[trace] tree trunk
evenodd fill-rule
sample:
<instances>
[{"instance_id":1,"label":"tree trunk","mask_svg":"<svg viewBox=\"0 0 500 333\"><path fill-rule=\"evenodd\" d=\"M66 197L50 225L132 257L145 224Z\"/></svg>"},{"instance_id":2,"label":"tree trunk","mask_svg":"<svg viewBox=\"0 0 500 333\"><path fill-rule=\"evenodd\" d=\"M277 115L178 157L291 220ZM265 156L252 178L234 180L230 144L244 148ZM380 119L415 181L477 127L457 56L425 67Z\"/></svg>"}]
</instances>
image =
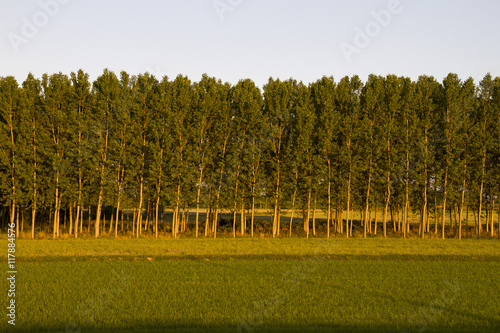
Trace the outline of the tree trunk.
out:
<instances>
[{"instance_id":1,"label":"tree trunk","mask_svg":"<svg viewBox=\"0 0 500 333\"><path fill-rule=\"evenodd\" d=\"M426 225L425 218L426 220L426 215L428 215L427 208L427 177L424 182L425 183L424 190L424 200L422 209L421 224L422 228L422 232L421 236L423 240L425 237L425 231Z\"/></svg>"},{"instance_id":2,"label":"tree trunk","mask_svg":"<svg viewBox=\"0 0 500 333\"><path fill-rule=\"evenodd\" d=\"M306 221L304 221L304 226L305 224L307 238L309 238L309 220L311 204L311 189L309 189L308 192L307 212L306 217Z\"/></svg>"},{"instance_id":3,"label":"tree trunk","mask_svg":"<svg viewBox=\"0 0 500 333\"><path fill-rule=\"evenodd\" d=\"M36 238L35 237L35 223L36 219L37 201L37 196L36 173L36 159L35 162L34 169L35 169L33 177L34 177L33 195L32 210L32 217L31 215L32 221L31 223L32 227L32 239ZM34 148L35 150L37 149L35 148Z\"/></svg>"},{"instance_id":4,"label":"tree trunk","mask_svg":"<svg viewBox=\"0 0 500 333\"><path fill-rule=\"evenodd\" d=\"M331 162L329 158L328 161L328 201L327 224L327 238L330 238L330 230L331 210Z\"/></svg>"},{"instance_id":5,"label":"tree trunk","mask_svg":"<svg viewBox=\"0 0 500 333\"><path fill-rule=\"evenodd\" d=\"M367 232L368 213L369 211L369 200L371 187L372 167L372 158L370 158L370 167L368 178L368 182L366 196L365 208L364 219L363 233L363 237L366 238Z\"/></svg>"},{"instance_id":6,"label":"tree trunk","mask_svg":"<svg viewBox=\"0 0 500 333\"><path fill-rule=\"evenodd\" d=\"M245 207L244 188L242 192L241 205L241 211L240 215L241 227L241 236L244 236L246 228L246 220L245 211Z\"/></svg>"},{"instance_id":7,"label":"tree trunk","mask_svg":"<svg viewBox=\"0 0 500 333\"><path fill-rule=\"evenodd\" d=\"M289 237L293 236L292 235L292 226L294 214L295 206L296 191L297 192L296 188L295 187L294 193L292 197L292 203L291 214L289 226ZM297 172L296 173L297 175Z\"/></svg>"},{"instance_id":8,"label":"tree trunk","mask_svg":"<svg viewBox=\"0 0 500 333\"><path fill-rule=\"evenodd\" d=\"M465 198L465 194L466 180L464 175L463 184L461 198L460 208L459 213L459 219L458 234L458 238L461 239L462 237L462 217L464 204Z\"/></svg>"},{"instance_id":9,"label":"tree trunk","mask_svg":"<svg viewBox=\"0 0 500 333\"><path fill-rule=\"evenodd\" d=\"M118 238L118 225L120 208L121 198L120 199L121 188L119 188L117 202L116 212L115 229L115 236L114 234L115 239ZM111 225L113 222L114 221L111 221ZM121 185L118 186L121 187ZM123 215L123 212L122 213Z\"/></svg>"},{"instance_id":10,"label":"tree trunk","mask_svg":"<svg viewBox=\"0 0 500 333\"><path fill-rule=\"evenodd\" d=\"M447 192L448 173L448 169L446 166L445 173L444 186L442 210L442 239L445 239L445 226L446 212Z\"/></svg>"},{"instance_id":11,"label":"tree trunk","mask_svg":"<svg viewBox=\"0 0 500 333\"><path fill-rule=\"evenodd\" d=\"M316 228L315 224L316 216L316 212L317 196L317 192L315 192L314 201L312 217L313 227L313 236L316 236Z\"/></svg>"},{"instance_id":12,"label":"tree trunk","mask_svg":"<svg viewBox=\"0 0 500 333\"><path fill-rule=\"evenodd\" d=\"M273 238L275 237L277 229L277 220L278 210L279 196L280 176L280 170L279 166L278 167L278 171L276 185L276 189L274 207L272 233L273 234ZM278 161L278 165L279 165L279 160Z\"/></svg>"},{"instance_id":13,"label":"tree trunk","mask_svg":"<svg viewBox=\"0 0 500 333\"><path fill-rule=\"evenodd\" d=\"M388 184L386 193L385 198L384 211L383 220L384 238L387 238L387 216L389 205L391 192L390 190L390 186L389 182L390 178L390 172L388 172L387 179Z\"/></svg>"},{"instance_id":14,"label":"tree trunk","mask_svg":"<svg viewBox=\"0 0 500 333\"><path fill-rule=\"evenodd\" d=\"M55 197L55 207L54 218L54 222L53 239L54 239L59 236L58 223L59 225L58 214L59 216L58 211L59 190L58 185L59 178L60 177L56 176L56 180ZM14 205L15 208L15 202L13 205Z\"/></svg>"},{"instance_id":15,"label":"tree trunk","mask_svg":"<svg viewBox=\"0 0 500 333\"><path fill-rule=\"evenodd\" d=\"M35 222L36 206L36 200L33 204L32 209L32 220L31 227L32 225L32 230L31 235L33 240L35 237Z\"/></svg>"},{"instance_id":16,"label":"tree trunk","mask_svg":"<svg viewBox=\"0 0 500 333\"><path fill-rule=\"evenodd\" d=\"M494 216L495 202L494 198L492 198L491 217L491 221L490 234L493 239L494 236Z\"/></svg>"},{"instance_id":17,"label":"tree trunk","mask_svg":"<svg viewBox=\"0 0 500 333\"><path fill-rule=\"evenodd\" d=\"M435 221L435 228L434 232L437 236L438 222L438 213L437 198L437 194L436 192L435 201L435 211L434 215Z\"/></svg>"},{"instance_id":18,"label":"tree trunk","mask_svg":"<svg viewBox=\"0 0 500 333\"><path fill-rule=\"evenodd\" d=\"M199 230L199 215L200 205L201 189L201 185L203 177L203 172L204 168L202 165L200 168L200 175L199 179L197 192L196 207L196 213L195 228L195 232L196 238L198 238ZM202 159L202 164L203 162L204 154L203 152Z\"/></svg>"},{"instance_id":19,"label":"tree trunk","mask_svg":"<svg viewBox=\"0 0 500 333\"><path fill-rule=\"evenodd\" d=\"M74 203L70 202L69 207L69 217L70 221L69 230L69 235L72 235L73 223L73 204Z\"/></svg>"},{"instance_id":20,"label":"tree trunk","mask_svg":"<svg viewBox=\"0 0 500 333\"><path fill-rule=\"evenodd\" d=\"M347 199L347 210L346 229L346 238L349 238L349 233L350 233L349 229L350 213L350 209L351 183L351 170L350 168L348 180Z\"/></svg>"},{"instance_id":21,"label":"tree trunk","mask_svg":"<svg viewBox=\"0 0 500 333\"><path fill-rule=\"evenodd\" d=\"M96 238L99 237L99 233L100 229L99 228L101 212L103 199L103 189L102 180L101 182L100 189L99 193L97 209L96 215L95 228L95 236ZM104 168L103 166L101 174L103 178Z\"/></svg>"},{"instance_id":22,"label":"tree trunk","mask_svg":"<svg viewBox=\"0 0 500 333\"><path fill-rule=\"evenodd\" d=\"M483 192L483 188L484 184L483 179L481 179L479 195L479 199L478 216L478 240L481 236L482 226L481 216L482 212L482 206Z\"/></svg>"},{"instance_id":23,"label":"tree trunk","mask_svg":"<svg viewBox=\"0 0 500 333\"><path fill-rule=\"evenodd\" d=\"M251 237L255 236L254 235L254 226L255 208L255 178L253 183L252 190L252 203L251 220Z\"/></svg>"},{"instance_id":24,"label":"tree trunk","mask_svg":"<svg viewBox=\"0 0 500 333\"><path fill-rule=\"evenodd\" d=\"M209 233L210 210L210 206L207 206L206 209L205 229L204 232L205 237L208 237Z\"/></svg>"}]
</instances>

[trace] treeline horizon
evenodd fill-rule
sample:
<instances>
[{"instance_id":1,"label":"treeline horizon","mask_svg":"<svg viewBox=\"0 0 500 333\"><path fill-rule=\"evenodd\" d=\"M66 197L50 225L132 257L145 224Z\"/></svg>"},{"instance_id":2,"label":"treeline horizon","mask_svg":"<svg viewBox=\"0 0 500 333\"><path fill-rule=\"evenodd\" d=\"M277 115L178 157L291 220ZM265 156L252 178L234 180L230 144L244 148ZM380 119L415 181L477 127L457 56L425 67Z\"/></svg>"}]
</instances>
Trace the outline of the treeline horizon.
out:
<instances>
[{"instance_id":1,"label":"treeline horizon","mask_svg":"<svg viewBox=\"0 0 500 333\"><path fill-rule=\"evenodd\" d=\"M60 238L62 221L69 224L68 233L76 238L85 231L98 237L103 233L117 237L130 233L123 230L123 212L133 212L131 231L133 238L145 234L171 234L174 238L192 228L193 236L216 237L222 211L231 211L232 235L254 235L256 204L273 210L268 233L275 238L283 233L294 234L293 215L302 216L300 235L316 236L315 215L322 210L326 216L325 237L336 234L352 237L354 211L360 212L359 227L363 236L380 233L387 237L389 223L402 238L412 233L424 238L432 233L462 238L462 223L468 223L469 210L473 211L475 235L487 232L492 238L498 232L500 176L500 78L487 74L477 85L471 78L463 80L451 72L441 83L431 76L421 75L416 82L407 77L370 75L365 83L358 76L344 77L338 81L325 76L307 85L293 79L283 80L270 78L261 91L251 79L242 79L235 86L204 74L197 83L180 74L173 81L166 77L158 79L148 73L131 75L123 71L118 75L106 69L93 83L82 69L69 75L58 73L35 78L31 73L21 85L12 76L0 77L0 222L3 229L14 222L19 236L19 221L31 225L31 239L38 230ZM281 212L286 209L292 214L286 226L281 225ZM165 210L173 211L172 224L162 221ZM410 229L410 213L419 219ZM194 223L188 223L189 212L196 214ZM377 207L383 218L377 222Z\"/></svg>"}]
</instances>

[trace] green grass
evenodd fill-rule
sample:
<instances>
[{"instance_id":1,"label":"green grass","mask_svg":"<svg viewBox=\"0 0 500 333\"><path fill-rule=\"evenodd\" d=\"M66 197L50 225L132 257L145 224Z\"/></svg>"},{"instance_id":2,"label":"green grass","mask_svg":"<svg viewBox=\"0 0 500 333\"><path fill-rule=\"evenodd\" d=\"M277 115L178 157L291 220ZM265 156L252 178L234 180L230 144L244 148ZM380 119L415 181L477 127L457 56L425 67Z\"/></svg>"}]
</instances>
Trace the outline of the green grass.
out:
<instances>
[{"instance_id":1,"label":"green grass","mask_svg":"<svg viewBox=\"0 0 500 333\"><path fill-rule=\"evenodd\" d=\"M359 258L415 260L419 259L440 260L458 259L471 260L493 260L500 261L500 241L493 239L478 240L474 239L457 240L453 239L444 240L418 239L406 240L392 238L388 239L378 238L368 239L352 238L348 239L340 238L331 239L315 238L311 239L297 238L237 238L199 239L188 238L184 239L88 239L66 240L17 240L17 254L23 261L35 261L74 260L89 259L132 260L154 257L160 259L239 259L299 259L313 255L319 251L327 252L334 259L354 259ZM0 241L0 245L6 241Z\"/></svg>"},{"instance_id":2,"label":"green grass","mask_svg":"<svg viewBox=\"0 0 500 333\"><path fill-rule=\"evenodd\" d=\"M113 240L109 239L49 241L17 240L18 269L17 282L18 318L14 332L131 332L378 332L496 332L500 330L498 279L500 271L500 243L496 240L467 240L331 239L224 239L136 240ZM7 323L5 318L0 324L0 331L6 331ZM1 240L0 247L6 249L6 242ZM5 295L1 307L6 308Z\"/></svg>"}]
</instances>

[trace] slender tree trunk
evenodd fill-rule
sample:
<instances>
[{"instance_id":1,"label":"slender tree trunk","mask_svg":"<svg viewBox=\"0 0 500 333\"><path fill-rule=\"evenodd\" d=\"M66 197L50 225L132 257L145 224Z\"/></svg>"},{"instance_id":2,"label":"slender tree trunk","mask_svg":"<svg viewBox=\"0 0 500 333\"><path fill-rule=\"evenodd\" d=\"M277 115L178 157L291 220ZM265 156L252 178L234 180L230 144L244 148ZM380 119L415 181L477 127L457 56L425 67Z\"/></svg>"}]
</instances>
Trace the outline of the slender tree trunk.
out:
<instances>
[{"instance_id":1,"label":"slender tree trunk","mask_svg":"<svg viewBox=\"0 0 500 333\"><path fill-rule=\"evenodd\" d=\"M306 234L308 239L309 237L309 219L310 215L311 201L311 189L309 189L308 192L307 212L306 217L306 221L304 221L304 223L306 227Z\"/></svg>"},{"instance_id":2,"label":"slender tree trunk","mask_svg":"<svg viewBox=\"0 0 500 333\"><path fill-rule=\"evenodd\" d=\"M438 213L437 198L437 194L436 192L435 201L435 211L434 215L435 221L435 227L434 232L437 236L438 222Z\"/></svg>"},{"instance_id":3,"label":"slender tree trunk","mask_svg":"<svg viewBox=\"0 0 500 333\"><path fill-rule=\"evenodd\" d=\"M31 227L32 227L31 234L33 240L35 237L35 223L36 205L36 201L33 202L32 211L32 217L31 215L32 220Z\"/></svg>"},{"instance_id":4,"label":"slender tree trunk","mask_svg":"<svg viewBox=\"0 0 500 333\"><path fill-rule=\"evenodd\" d=\"M329 158L328 161L328 203L327 222L327 238L330 238L330 231L331 211L331 162Z\"/></svg>"},{"instance_id":5,"label":"slender tree trunk","mask_svg":"<svg viewBox=\"0 0 500 333\"><path fill-rule=\"evenodd\" d=\"M409 225L408 217L409 205L409 154L407 150L406 155L406 170L405 191L405 198L404 219L403 221L404 235L405 240L407 236L407 229ZM422 232L423 234L424 230L422 227Z\"/></svg>"},{"instance_id":6,"label":"slender tree trunk","mask_svg":"<svg viewBox=\"0 0 500 333\"><path fill-rule=\"evenodd\" d=\"M277 221L278 209L279 197L280 177L280 170L279 166L278 167L278 171L276 183L276 189L274 206L273 221L273 231L272 229L273 238L275 237L277 229ZM278 161L278 165L279 165L279 160Z\"/></svg>"},{"instance_id":7,"label":"slender tree trunk","mask_svg":"<svg viewBox=\"0 0 500 333\"><path fill-rule=\"evenodd\" d=\"M76 212L75 224L74 231L75 239L79 238L78 237L78 230L80 222L80 204L79 202L80 198L79 198L77 203Z\"/></svg>"},{"instance_id":8,"label":"slender tree trunk","mask_svg":"<svg viewBox=\"0 0 500 333\"><path fill-rule=\"evenodd\" d=\"M69 217L70 221L69 230L69 235L72 235L73 225L73 204L74 203L70 202L69 207Z\"/></svg>"},{"instance_id":9,"label":"slender tree trunk","mask_svg":"<svg viewBox=\"0 0 500 333\"><path fill-rule=\"evenodd\" d=\"M385 198L384 212L383 219L384 238L387 238L387 216L389 205L391 192L390 190L390 186L389 182L390 178L390 172L388 172L387 176L387 180L388 184L386 193Z\"/></svg>"},{"instance_id":10,"label":"slender tree trunk","mask_svg":"<svg viewBox=\"0 0 500 333\"><path fill-rule=\"evenodd\" d=\"M203 178L203 172L204 168L202 165L200 168L200 173L197 191L196 208L195 233L197 239L198 238L199 230L199 217L200 205L201 189L201 185ZM204 157L204 153L203 151L202 158L202 164L203 162Z\"/></svg>"},{"instance_id":11,"label":"slender tree trunk","mask_svg":"<svg viewBox=\"0 0 500 333\"><path fill-rule=\"evenodd\" d=\"M96 238L99 237L99 233L100 229L99 230L101 212L103 199L103 189L102 180L101 183L98 200L97 210L96 214L95 229L95 236ZM102 176L103 178L104 174L104 167L102 167L101 177Z\"/></svg>"},{"instance_id":12,"label":"slender tree trunk","mask_svg":"<svg viewBox=\"0 0 500 333\"><path fill-rule=\"evenodd\" d=\"M458 238L461 239L462 237L462 217L464 204L465 198L465 194L466 180L464 175L464 177L462 186L461 200L459 214L459 221L458 234Z\"/></svg>"},{"instance_id":13,"label":"slender tree trunk","mask_svg":"<svg viewBox=\"0 0 500 333\"><path fill-rule=\"evenodd\" d=\"M442 239L445 239L445 227L446 211L447 193L448 173L448 169L446 166L445 172L444 187L443 198L443 202L442 207L443 205L442 216Z\"/></svg>"},{"instance_id":14,"label":"slender tree trunk","mask_svg":"<svg viewBox=\"0 0 500 333\"><path fill-rule=\"evenodd\" d=\"M222 180L224 172L224 166L222 166L219 178L218 190L217 191L216 198L215 213L214 226L213 230L214 238L215 239L217 235L217 231L219 203L222 183ZM229 137L229 132L228 134L225 138L223 146L222 159L224 160L225 158L226 148Z\"/></svg>"},{"instance_id":15,"label":"slender tree trunk","mask_svg":"<svg viewBox=\"0 0 500 333\"><path fill-rule=\"evenodd\" d=\"M36 180L37 176L36 171L36 158L35 161L34 166L33 181L34 179L33 192L32 213L31 217L32 221L31 220L32 232L32 239L36 238L35 237L35 223L36 219L37 201L37 184ZM34 149L36 155L36 146Z\"/></svg>"},{"instance_id":16,"label":"slender tree trunk","mask_svg":"<svg viewBox=\"0 0 500 333\"><path fill-rule=\"evenodd\" d=\"M56 179L55 198L55 207L54 218L54 222L53 239L54 239L59 236L58 227L59 222L58 217L58 211L59 189L58 185L59 181L59 177L57 174Z\"/></svg>"},{"instance_id":17,"label":"slender tree trunk","mask_svg":"<svg viewBox=\"0 0 500 333\"><path fill-rule=\"evenodd\" d=\"M15 225L16 231L15 231L16 233L16 237L19 237L19 217L21 209L20 208L22 207L18 206L17 208L16 219L16 227Z\"/></svg>"},{"instance_id":18,"label":"slender tree trunk","mask_svg":"<svg viewBox=\"0 0 500 333\"><path fill-rule=\"evenodd\" d=\"M252 203L251 220L251 237L255 236L254 235L254 227L255 209L255 180L254 178L252 189Z\"/></svg>"},{"instance_id":19,"label":"slender tree trunk","mask_svg":"<svg viewBox=\"0 0 500 333\"><path fill-rule=\"evenodd\" d=\"M314 201L312 218L313 226L313 236L316 236L316 229L315 224L316 216L316 212L317 196L317 192L315 191Z\"/></svg>"},{"instance_id":20,"label":"slender tree trunk","mask_svg":"<svg viewBox=\"0 0 500 333\"><path fill-rule=\"evenodd\" d=\"M115 229L115 233L114 235L115 239L118 238L118 226L120 207L121 200L120 195L121 189L119 189L118 194L116 212ZM113 222L114 221L111 221L111 225ZM121 187L121 185L118 186Z\"/></svg>"},{"instance_id":21,"label":"slender tree trunk","mask_svg":"<svg viewBox=\"0 0 500 333\"><path fill-rule=\"evenodd\" d=\"M363 233L363 237L366 238L367 230L368 215L369 209L369 200L371 187L372 167L372 159L370 156L370 165L369 169L370 169L368 177L368 182L366 196L364 219Z\"/></svg>"},{"instance_id":22,"label":"slender tree trunk","mask_svg":"<svg viewBox=\"0 0 500 333\"><path fill-rule=\"evenodd\" d=\"M425 227L426 226L425 219L427 214L428 216L427 207L427 200L428 202L427 195L427 178L425 178L424 192L423 194L424 198L421 220L422 232L421 236L423 240L425 237Z\"/></svg>"},{"instance_id":23,"label":"slender tree trunk","mask_svg":"<svg viewBox=\"0 0 500 333\"><path fill-rule=\"evenodd\" d=\"M292 229L295 206L295 202L296 194L297 191L295 187L295 189L292 198L292 203L291 214L289 226L289 237L293 236L292 235ZM297 172L296 170L296 174L297 176Z\"/></svg>"},{"instance_id":24,"label":"slender tree trunk","mask_svg":"<svg viewBox=\"0 0 500 333\"><path fill-rule=\"evenodd\" d=\"M95 238L99 237L99 233L100 219L103 201L103 185L105 173L105 163L107 160L107 156L108 138L109 132L106 128L105 139L105 144L104 151L102 156L102 160L103 164L101 168L101 175L100 186L98 202L96 218L95 229ZM109 112L109 108L107 112L108 113Z\"/></svg>"},{"instance_id":25,"label":"slender tree trunk","mask_svg":"<svg viewBox=\"0 0 500 333\"><path fill-rule=\"evenodd\" d=\"M495 206L495 202L494 198L492 198L491 211L491 221L490 234L493 239L494 236L494 216Z\"/></svg>"},{"instance_id":26,"label":"slender tree trunk","mask_svg":"<svg viewBox=\"0 0 500 333\"><path fill-rule=\"evenodd\" d=\"M498 237L500 240L500 204L498 205L499 207L497 213L497 220L498 224L497 222L498 232ZM500 198L500 197L496 196L499 198Z\"/></svg>"},{"instance_id":27,"label":"slender tree trunk","mask_svg":"<svg viewBox=\"0 0 500 333\"><path fill-rule=\"evenodd\" d=\"M481 179L479 195L479 199L478 216L478 238L480 238L481 237L482 225L481 217L482 213L483 189L484 183L483 179Z\"/></svg>"},{"instance_id":28,"label":"slender tree trunk","mask_svg":"<svg viewBox=\"0 0 500 333\"><path fill-rule=\"evenodd\" d=\"M87 229L88 227L88 233L90 234L91 217L91 206L89 203L89 210L88 208L89 213L88 220L88 224Z\"/></svg>"},{"instance_id":29,"label":"slender tree trunk","mask_svg":"<svg viewBox=\"0 0 500 333\"><path fill-rule=\"evenodd\" d=\"M246 223L245 208L245 203L244 192L245 194L244 188L242 192L241 205L241 211L240 215L241 227L241 236L244 236L246 227Z\"/></svg>"},{"instance_id":30,"label":"slender tree trunk","mask_svg":"<svg viewBox=\"0 0 500 333\"><path fill-rule=\"evenodd\" d=\"M348 179L347 199L347 210L346 229L346 238L349 238L349 233L350 233L349 229L350 213L350 208L351 190L351 177L352 175L351 170L350 168Z\"/></svg>"}]
</instances>

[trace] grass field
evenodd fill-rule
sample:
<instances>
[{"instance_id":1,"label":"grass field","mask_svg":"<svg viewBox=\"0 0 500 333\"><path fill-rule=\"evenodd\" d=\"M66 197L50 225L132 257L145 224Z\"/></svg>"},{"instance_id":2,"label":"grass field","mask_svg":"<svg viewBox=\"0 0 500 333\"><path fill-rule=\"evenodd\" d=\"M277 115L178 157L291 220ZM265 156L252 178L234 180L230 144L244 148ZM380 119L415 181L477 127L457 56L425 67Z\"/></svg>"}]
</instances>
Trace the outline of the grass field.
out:
<instances>
[{"instance_id":1,"label":"grass field","mask_svg":"<svg viewBox=\"0 0 500 333\"><path fill-rule=\"evenodd\" d=\"M249 238L191 239L152 239L105 239L17 241L17 318L15 330L2 319L0 331L35 332L335 332L498 332L500 328L499 276L500 272L500 242L496 240L468 240L334 239L253 239ZM2 306L5 310L7 297L3 296ZM6 249L6 241L1 240L0 247ZM3 278L3 291L8 286Z\"/></svg>"}]
</instances>

